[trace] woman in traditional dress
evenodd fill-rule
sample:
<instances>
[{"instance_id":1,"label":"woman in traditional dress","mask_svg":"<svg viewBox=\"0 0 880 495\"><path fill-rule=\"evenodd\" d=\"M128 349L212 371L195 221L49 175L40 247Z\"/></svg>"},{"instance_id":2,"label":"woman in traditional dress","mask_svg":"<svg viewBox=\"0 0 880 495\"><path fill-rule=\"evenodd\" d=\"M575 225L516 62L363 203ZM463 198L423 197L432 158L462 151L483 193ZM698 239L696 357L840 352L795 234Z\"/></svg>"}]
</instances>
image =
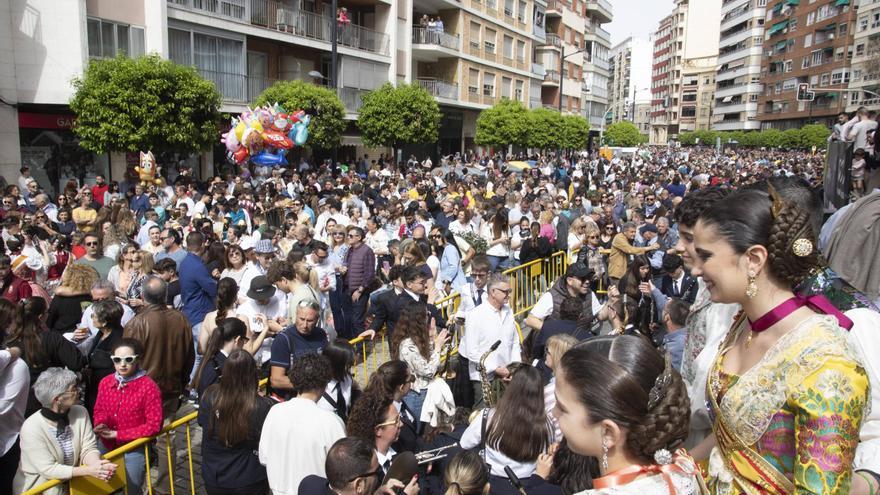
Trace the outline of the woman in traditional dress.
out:
<instances>
[{"instance_id":1,"label":"woman in traditional dress","mask_svg":"<svg viewBox=\"0 0 880 495\"><path fill-rule=\"evenodd\" d=\"M708 407L715 432L694 450L696 455L709 451L710 490L719 494L740 494L849 493L853 461L868 397L868 379L857 351L850 345L846 332L853 324L822 296L798 297L792 290L818 263L809 211L783 201L773 188L741 190L718 202L703 213L694 228L695 258L692 275L703 277L713 302L741 304L742 309L721 345L707 382Z\"/></svg>"}]
</instances>

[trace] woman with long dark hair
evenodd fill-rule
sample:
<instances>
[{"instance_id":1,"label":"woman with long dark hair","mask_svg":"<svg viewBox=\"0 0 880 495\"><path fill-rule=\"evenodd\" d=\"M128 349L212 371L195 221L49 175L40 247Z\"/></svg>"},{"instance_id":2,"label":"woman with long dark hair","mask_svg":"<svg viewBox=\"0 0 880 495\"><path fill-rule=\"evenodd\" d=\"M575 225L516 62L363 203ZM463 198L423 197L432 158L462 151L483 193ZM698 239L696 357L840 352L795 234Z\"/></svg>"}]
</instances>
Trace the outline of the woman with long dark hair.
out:
<instances>
[{"instance_id":1,"label":"woman with long dark hair","mask_svg":"<svg viewBox=\"0 0 880 495\"><path fill-rule=\"evenodd\" d=\"M361 397L361 401L368 396L388 396L396 409L399 413L402 425L398 440L393 444L396 451L409 451L416 452L417 446L418 431L417 424L419 419L403 400L406 395L411 389L415 376L404 362L399 360L392 360L382 364L372 375Z\"/></svg>"},{"instance_id":2,"label":"woman with long dark hair","mask_svg":"<svg viewBox=\"0 0 880 495\"><path fill-rule=\"evenodd\" d=\"M648 258L644 255L636 255L628 266L626 274L618 283L618 288L621 295L621 302L617 309L626 329L640 334L652 338L652 323L658 321L656 307L651 292L651 285L650 281L651 269Z\"/></svg>"},{"instance_id":3,"label":"woman with long dark hair","mask_svg":"<svg viewBox=\"0 0 880 495\"><path fill-rule=\"evenodd\" d=\"M217 284L216 310L207 314L200 330L198 341L199 349L202 354L206 354L210 339L221 321L228 318L236 318L244 323L246 330L243 348L253 355L259 350L267 332L253 333L250 328L248 318L239 315L237 311L239 288L234 279L224 276Z\"/></svg>"},{"instance_id":4,"label":"woman with long dark hair","mask_svg":"<svg viewBox=\"0 0 880 495\"><path fill-rule=\"evenodd\" d=\"M103 378L115 372L114 364L112 360L112 350L123 338L123 328L121 321L123 314L123 306L115 300L96 301L92 306L92 322L98 332L92 341L86 354L88 361L87 373L84 373L86 387L85 406L90 413L94 411L94 406L98 393L98 386Z\"/></svg>"},{"instance_id":5,"label":"woman with long dark hair","mask_svg":"<svg viewBox=\"0 0 880 495\"><path fill-rule=\"evenodd\" d=\"M562 357L556 381L557 402L554 411L569 449L575 454L599 459L599 477L593 480L593 489L581 493L663 494L672 493L683 495L699 493L697 466L679 449L688 434L690 405L685 384L679 374L664 357L643 338L635 336L602 336L587 341L571 349Z\"/></svg>"},{"instance_id":6,"label":"woman with long dark hair","mask_svg":"<svg viewBox=\"0 0 880 495\"><path fill-rule=\"evenodd\" d=\"M222 376L223 365L231 352L237 349L242 349L247 340L247 327L244 322L237 318L224 318L218 322L210 337L201 361L189 388L195 388L201 397L206 388L220 380Z\"/></svg>"},{"instance_id":7,"label":"woman with long dark hair","mask_svg":"<svg viewBox=\"0 0 880 495\"><path fill-rule=\"evenodd\" d=\"M6 347L19 347L22 351L22 358L29 366L30 370L31 384L35 383L41 373L51 367L63 367L75 372L79 371L86 365L86 359L75 345L63 337L60 333L48 331L45 322L47 307L45 300L39 297L30 297L19 301L14 327L7 335ZM31 387L26 415L30 415L40 409L40 405Z\"/></svg>"},{"instance_id":8,"label":"woman with long dark hair","mask_svg":"<svg viewBox=\"0 0 880 495\"><path fill-rule=\"evenodd\" d=\"M427 386L434 378L440 366L440 353L443 346L449 339L448 331L444 329L438 333L433 318L424 304L411 304L404 307L395 326L390 345L391 359L399 359L405 363L415 379L410 389L403 398L404 402L416 418L420 418L423 403L427 394Z\"/></svg>"},{"instance_id":9,"label":"woman with long dark hair","mask_svg":"<svg viewBox=\"0 0 880 495\"><path fill-rule=\"evenodd\" d=\"M460 443L462 448L471 449L478 447L485 449L485 458L491 469L491 484L498 487L511 486L504 469L508 465L527 488L545 489L548 483L536 474L539 456L547 451L551 444L553 432L544 407L543 378L539 369L524 364L513 375L496 406L491 409L486 409L473 420L463 435Z\"/></svg>"},{"instance_id":10,"label":"woman with long dark hair","mask_svg":"<svg viewBox=\"0 0 880 495\"><path fill-rule=\"evenodd\" d=\"M324 348L322 354L327 359L331 369L331 379L325 388L325 392L317 403L320 408L335 412L345 423L352 407L361 394L358 384L353 379L351 371L355 361L355 349L346 339L337 339L328 343Z\"/></svg>"},{"instance_id":11,"label":"woman with long dark hair","mask_svg":"<svg viewBox=\"0 0 880 495\"><path fill-rule=\"evenodd\" d=\"M491 217L491 219L483 224L480 234L487 242L487 249L486 253L491 263L491 271L495 271L500 268L505 269L510 255L510 239L507 214L503 208L499 208Z\"/></svg>"},{"instance_id":12,"label":"woman with long dark hair","mask_svg":"<svg viewBox=\"0 0 880 495\"><path fill-rule=\"evenodd\" d=\"M258 376L256 364L252 356L243 350L235 350L230 353L223 366L223 380L207 388L200 401L198 421L203 430L202 457L202 476L208 494L260 495L268 493L268 484L266 470L256 454L263 424L273 401L258 394Z\"/></svg>"}]
</instances>

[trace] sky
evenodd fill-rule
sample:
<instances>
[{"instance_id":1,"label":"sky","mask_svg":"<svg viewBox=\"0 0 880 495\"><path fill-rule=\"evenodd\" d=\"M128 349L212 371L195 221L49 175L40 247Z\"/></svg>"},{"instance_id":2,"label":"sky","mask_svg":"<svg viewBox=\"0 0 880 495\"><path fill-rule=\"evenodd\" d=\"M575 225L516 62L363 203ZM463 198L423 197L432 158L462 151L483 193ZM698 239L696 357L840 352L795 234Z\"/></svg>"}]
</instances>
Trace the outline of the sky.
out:
<instances>
[{"instance_id":1,"label":"sky","mask_svg":"<svg viewBox=\"0 0 880 495\"><path fill-rule=\"evenodd\" d=\"M648 41L651 32L656 29L660 20L671 12L673 7L673 0L611 0L614 20L608 24L604 24L603 28L611 32L612 46L622 41L630 35Z\"/></svg>"}]
</instances>

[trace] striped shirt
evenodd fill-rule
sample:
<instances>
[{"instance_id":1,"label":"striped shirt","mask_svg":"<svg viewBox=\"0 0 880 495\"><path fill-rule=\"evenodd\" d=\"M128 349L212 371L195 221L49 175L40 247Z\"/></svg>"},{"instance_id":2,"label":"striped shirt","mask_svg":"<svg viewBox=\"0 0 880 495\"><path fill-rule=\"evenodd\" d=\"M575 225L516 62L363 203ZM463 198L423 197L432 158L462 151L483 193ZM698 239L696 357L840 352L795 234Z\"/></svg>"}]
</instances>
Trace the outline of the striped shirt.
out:
<instances>
[{"instance_id":1,"label":"striped shirt","mask_svg":"<svg viewBox=\"0 0 880 495\"><path fill-rule=\"evenodd\" d=\"M54 435L57 441L58 441L63 453L63 464L72 466L74 461L73 431L68 425L59 437L57 433L57 428L49 427L50 432Z\"/></svg>"}]
</instances>

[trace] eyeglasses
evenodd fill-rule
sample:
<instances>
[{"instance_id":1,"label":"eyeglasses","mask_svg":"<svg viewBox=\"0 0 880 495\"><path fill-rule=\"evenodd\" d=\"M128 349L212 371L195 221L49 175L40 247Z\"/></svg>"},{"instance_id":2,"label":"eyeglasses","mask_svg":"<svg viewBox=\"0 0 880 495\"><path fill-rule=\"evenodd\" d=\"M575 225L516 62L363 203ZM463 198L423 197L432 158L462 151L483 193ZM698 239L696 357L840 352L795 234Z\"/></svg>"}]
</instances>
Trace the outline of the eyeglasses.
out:
<instances>
[{"instance_id":1,"label":"eyeglasses","mask_svg":"<svg viewBox=\"0 0 880 495\"><path fill-rule=\"evenodd\" d=\"M378 466L374 471L357 476L347 481L346 483L350 483L355 481L360 478L376 478L381 480L384 475L384 472L381 466Z\"/></svg>"},{"instance_id":2,"label":"eyeglasses","mask_svg":"<svg viewBox=\"0 0 880 495\"><path fill-rule=\"evenodd\" d=\"M488 275L488 272L472 272L472 276L475 277L484 277Z\"/></svg>"},{"instance_id":3,"label":"eyeglasses","mask_svg":"<svg viewBox=\"0 0 880 495\"><path fill-rule=\"evenodd\" d=\"M511 294L512 290L513 289L502 289L496 288L493 290L496 290L503 293L505 296L509 296Z\"/></svg>"},{"instance_id":4,"label":"eyeglasses","mask_svg":"<svg viewBox=\"0 0 880 495\"><path fill-rule=\"evenodd\" d=\"M111 356L111 359L114 364L120 364L124 362L126 364L131 364L135 362L138 356L136 355L126 356L122 357L113 355L115 356Z\"/></svg>"},{"instance_id":5,"label":"eyeglasses","mask_svg":"<svg viewBox=\"0 0 880 495\"><path fill-rule=\"evenodd\" d=\"M439 234L429 236L433 239L442 239L443 237L443 236Z\"/></svg>"},{"instance_id":6,"label":"eyeglasses","mask_svg":"<svg viewBox=\"0 0 880 495\"><path fill-rule=\"evenodd\" d=\"M345 233L339 232L331 234L334 236L345 236Z\"/></svg>"},{"instance_id":7,"label":"eyeglasses","mask_svg":"<svg viewBox=\"0 0 880 495\"><path fill-rule=\"evenodd\" d=\"M85 242L87 243L83 243L87 246L97 246L100 244L97 242Z\"/></svg>"},{"instance_id":8,"label":"eyeglasses","mask_svg":"<svg viewBox=\"0 0 880 495\"><path fill-rule=\"evenodd\" d=\"M357 234L348 234L347 237L350 238L358 238L361 237Z\"/></svg>"}]
</instances>

